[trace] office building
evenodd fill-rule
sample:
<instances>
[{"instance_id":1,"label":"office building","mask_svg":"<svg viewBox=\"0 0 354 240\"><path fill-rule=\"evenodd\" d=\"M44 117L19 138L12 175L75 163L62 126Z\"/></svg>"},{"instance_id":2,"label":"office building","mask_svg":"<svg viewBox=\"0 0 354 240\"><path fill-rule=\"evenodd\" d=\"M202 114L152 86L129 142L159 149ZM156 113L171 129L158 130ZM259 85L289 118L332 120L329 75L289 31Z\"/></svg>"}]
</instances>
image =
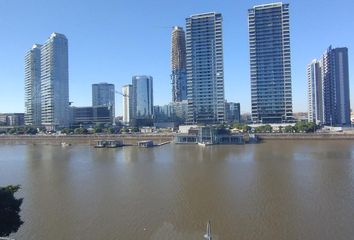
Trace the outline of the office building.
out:
<instances>
[{"instance_id":1,"label":"office building","mask_svg":"<svg viewBox=\"0 0 354 240\"><path fill-rule=\"evenodd\" d=\"M154 121L157 122L173 122L174 120L174 114L175 116L173 104L167 104L169 105L158 106L154 106Z\"/></svg>"},{"instance_id":2,"label":"office building","mask_svg":"<svg viewBox=\"0 0 354 240\"><path fill-rule=\"evenodd\" d=\"M351 124L350 115L350 98L349 81L348 58L348 49L344 47L340 48L333 48L330 46L323 55L320 60L314 60L308 67L307 76L308 74L308 104L309 112L308 119L309 121L327 125L332 125L345 126Z\"/></svg>"},{"instance_id":3,"label":"office building","mask_svg":"<svg viewBox=\"0 0 354 240\"><path fill-rule=\"evenodd\" d=\"M50 130L63 127L67 127L69 124L69 90L68 59L68 41L64 34L52 33L50 37L41 48L41 122L46 128Z\"/></svg>"},{"instance_id":4,"label":"office building","mask_svg":"<svg viewBox=\"0 0 354 240\"><path fill-rule=\"evenodd\" d=\"M25 57L25 124L28 125L41 126L41 45L35 44L32 49L28 51Z\"/></svg>"},{"instance_id":5,"label":"office building","mask_svg":"<svg viewBox=\"0 0 354 240\"><path fill-rule=\"evenodd\" d=\"M205 13L190 16L186 20L186 58L187 80L188 119L188 123L215 123L224 122L224 79L223 56L222 23L222 15L219 13Z\"/></svg>"},{"instance_id":6,"label":"office building","mask_svg":"<svg viewBox=\"0 0 354 240\"><path fill-rule=\"evenodd\" d=\"M142 126L145 125L153 125L153 78L150 76L133 76L132 81L132 88L133 92L132 96L133 112L133 116L132 120L134 121L134 125Z\"/></svg>"},{"instance_id":7,"label":"office building","mask_svg":"<svg viewBox=\"0 0 354 240\"><path fill-rule=\"evenodd\" d=\"M241 121L240 107L240 103L230 102L225 102L225 118L227 122L232 123L240 123Z\"/></svg>"},{"instance_id":8,"label":"office building","mask_svg":"<svg viewBox=\"0 0 354 240\"><path fill-rule=\"evenodd\" d=\"M133 115L133 103L132 99L133 89L133 85L129 84L128 85L124 85L122 88L123 104L123 124L128 125L130 125Z\"/></svg>"},{"instance_id":9,"label":"office building","mask_svg":"<svg viewBox=\"0 0 354 240\"><path fill-rule=\"evenodd\" d=\"M112 123L111 120L112 113L111 112L111 108L106 106L93 106L91 107L72 107L72 114L73 118L72 125L74 127L94 127L100 125L109 125Z\"/></svg>"},{"instance_id":10,"label":"office building","mask_svg":"<svg viewBox=\"0 0 354 240\"><path fill-rule=\"evenodd\" d=\"M187 88L186 65L186 52L185 33L182 27L174 26L172 33L172 42L171 61L172 72L171 76L172 88L172 101L177 102L182 101L187 99Z\"/></svg>"},{"instance_id":11,"label":"office building","mask_svg":"<svg viewBox=\"0 0 354 240\"><path fill-rule=\"evenodd\" d=\"M96 84L92 84L92 106L96 107L99 106L105 106L111 108L111 114L112 112L111 120L112 124L114 124L115 112L115 89L114 84L104 83L100 83Z\"/></svg>"},{"instance_id":12,"label":"office building","mask_svg":"<svg viewBox=\"0 0 354 240\"><path fill-rule=\"evenodd\" d=\"M293 121L292 110L292 89L291 76L290 41L289 16L289 4L277 3L260 5L248 10L249 30L250 58L251 97L252 119L253 123L284 123Z\"/></svg>"},{"instance_id":13,"label":"office building","mask_svg":"<svg viewBox=\"0 0 354 240\"><path fill-rule=\"evenodd\" d=\"M0 113L0 126L23 126L25 123L25 114L23 113Z\"/></svg>"}]
</instances>

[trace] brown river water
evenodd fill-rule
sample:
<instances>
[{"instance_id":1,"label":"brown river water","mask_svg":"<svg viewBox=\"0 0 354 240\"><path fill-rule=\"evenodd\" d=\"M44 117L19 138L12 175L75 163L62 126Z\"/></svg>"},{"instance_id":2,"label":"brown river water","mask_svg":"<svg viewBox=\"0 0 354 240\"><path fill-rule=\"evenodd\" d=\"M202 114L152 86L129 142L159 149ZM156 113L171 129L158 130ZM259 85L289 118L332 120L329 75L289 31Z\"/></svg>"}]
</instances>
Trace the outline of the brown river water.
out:
<instances>
[{"instance_id":1,"label":"brown river water","mask_svg":"<svg viewBox=\"0 0 354 240\"><path fill-rule=\"evenodd\" d=\"M66 239L89 240L202 240L207 221L211 221L213 240L239 240L338 239L349 240L354 238L354 141L278 141L274 140L252 145L229 145L219 146L177 145L172 144L148 149L129 147L113 149L97 149L84 145L76 145L64 148L60 146L42 145L0 145L0 186L11 184L21 184L21 189L16 197L24 197L21 214L24 223L16 234L11 235L11 238L29 240L62 240Z\"/></svg>"}]
</instances>

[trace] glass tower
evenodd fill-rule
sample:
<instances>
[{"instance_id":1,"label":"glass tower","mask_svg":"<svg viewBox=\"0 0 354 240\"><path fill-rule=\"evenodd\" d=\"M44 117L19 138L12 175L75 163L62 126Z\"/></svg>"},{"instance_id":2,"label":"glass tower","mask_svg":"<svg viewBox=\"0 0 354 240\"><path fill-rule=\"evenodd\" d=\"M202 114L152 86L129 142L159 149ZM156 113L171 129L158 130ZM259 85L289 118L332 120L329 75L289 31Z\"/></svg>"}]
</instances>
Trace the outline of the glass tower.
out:
<instances>
[{"instance_id":1,"label":"glass tower","mask_svg":"<svg viewBox=\"0 0 354 240\"><path fill-rule=\"evenodd\" d=\"M188 114L187 119L187 123L213 123L224 122L224 79L223 56L222 23L222 15L219 13L205 13L190 16L186 20L186 53L187 85Z\"/></svg>"},{"instance_id":2,"label":"glass tower","mask_svg":"<svg viewBox=\"0 0 354 240\"><path fill-rule=\"evenodd\" d=\"M133 115L135 120L152 120L153 116L153 78L150 76L133 76L132 81L132 88L133 92L132 96L133 102L132 101L133 107ZM144 121L139 121L143 124L144 124Z\"/></svg>"},{"instance_id":3,"label":"glass tower","mask_svg":"<svg viewBox=\"0 0 354 240\"><path fill-rule=\"evenodd\" d=\"M42 124L48 129L55 129L58 127L65 127L69 126L69 87L68 83L69 79L68 70L68 41L64 34L52 33L50 37L41 48L41 118Z\"/></svg>"},{"instance_id":4,"label":"glass tower","mask_svg":"<svg viewBox=\"0 0 354 240\"><path fill-rule=\"evenodd\" d=\"M330 46L319 61L315 60L308 66L308 93L309 121L329 125L336 125L343 126L350 125L350 100L349 81L348 58L348 49L344 47L342 48L333 48Z\"/></svg>"},{"instance_id":5,"label":"glass tower","mask_svg":"<svg viewBox=\"0 0 354 240\"><path fill-rule=\"evenodd\" d=\"M248 10L249 28L250 60L251 93L252 121L255 123L279 123L292 121L292 97L291 74L290 47L289 12L289 5L281 3L272 3L270 4L260 5Z\"/></svg>"},{"instance_id":6,"label":"glass tower","mask_svg":"<svg viewBox=\"0 0 354 240\"><path fill-rule=\"evenodd\" d=\"M112 116L111 115L112 120L112 124L114 124L115 119L115 88L114 84L104 83L99 83L97 84L92 84L92 106L94 107L101 106L105 106L109 108L111 110Z\"/></svg>"},{"instance_id":7,"label":"glass tower","mask_svg":"<svg viewBox=\"0 0 354 240\"><path fill-rule=\"evenodd\" d=\"M171 76L172 84L172 102L179 102L187 99L187 89L186 66L186 54L185 33L182 27L174 26L172 33L172 44L171 61L172 72Z\"/></svg>"},{"instance_id":8,"label":"glass tower","mask_svg":"<svg viewBox=\"0 0 354 240\"><path fill-rule=\"evenodd\" d=\"M25 57L25 124L28 125L41 126L41 45L35 44L32 49L28 51Z\"/></svg>"}]
</instances>

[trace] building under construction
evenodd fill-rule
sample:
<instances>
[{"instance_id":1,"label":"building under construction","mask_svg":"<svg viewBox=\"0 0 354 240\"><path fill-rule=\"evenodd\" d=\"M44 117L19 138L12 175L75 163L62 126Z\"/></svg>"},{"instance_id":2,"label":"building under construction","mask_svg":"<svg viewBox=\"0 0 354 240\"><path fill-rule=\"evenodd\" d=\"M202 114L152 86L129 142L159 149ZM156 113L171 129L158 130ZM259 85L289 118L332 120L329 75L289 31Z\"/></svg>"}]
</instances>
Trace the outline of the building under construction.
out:
<instances>
[{"instance_id":1,"label":"building under construction","mask_svg":"<svg viewBox=\"0 0 354 240\"><path fill-rule=\"evenodd\" d=\"M171 52L172 72L171 76L172 84L172 102L179 102L187 99L187 89L186 66L186 50L185 33L182 27L174 26L172 33L172 54Z\"/></svg>"}]
</instances>

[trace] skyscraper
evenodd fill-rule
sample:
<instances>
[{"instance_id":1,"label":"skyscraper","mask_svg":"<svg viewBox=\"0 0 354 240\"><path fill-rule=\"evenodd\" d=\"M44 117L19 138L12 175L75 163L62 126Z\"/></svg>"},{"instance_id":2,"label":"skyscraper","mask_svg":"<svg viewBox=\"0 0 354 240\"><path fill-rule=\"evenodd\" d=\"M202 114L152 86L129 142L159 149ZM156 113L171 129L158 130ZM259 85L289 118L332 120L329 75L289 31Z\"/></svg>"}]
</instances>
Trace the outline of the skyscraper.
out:
<instances>
[{"instance_id":1,"label":"skyscraper","mask_svg":"<svg viewBox=\"0 0 354 240\"><path fill-rule=\"evenodd\" d=\"M348 58L348 48L333 48L330 46L319 61L315 60L308 66L308 89L309 111L309 121L330 125L339 125L341 126L350 125L350 100L349 81Z\"/></svg>"},{"instance_id":2,"label":"skyscraper","mask_svg":"<svg viewBox=\"0 0 354 240\"><path fill-rule=\"evenodd\" d=\"M321 69L319 61L315 60L314 60L308 65L307 69L308 89L308 120L311 122L319 123L323 122L323 91L322 80Z\"/></svg>"},{"instance_id":3,"label":"skyscraper","mask_svg":"<svg viewBox=\"0 0 354 240\"><path fill-rule=\"evenodd\" d=\"M28 51L25 57L25 125L32 125L37 126L41 125L41 49L41 45L35 44L32 49Z\"/></svg>"},{"instance_id":4,"label":"skyscraper","mask_svg":"<svg viewBox=\"0 0 354 240\"><path fill-rule=\"evenodd\" d=\"M126 85L125 84L122 88L123 98L123 123L129 125L133 116L133 106L132 102L133 86L130 84Z\"/></svg>"},{"instance_id":5,"label":"skyscraper","mask_svg":"<svg viewBox=\"0 0 354 240\"><path fill-rule=\"evenodd\" d=\"M185 33L182 27L174 26L172 33L172 48L171 57L172 65L171 63L172 71L171 77L172 83L172 101L177 102L182 101L187 99L187 89L186 66L186 52L185 37Z\"/></svg>"},{"instance_id":6,"label":"skyscraper","mask_svg":"<svg viewBox=\"0 0 354 240\"><path fill-rule=\"evenodd\" d=\"M190 16L186 20L186 57L187 79L188 123L215 123L224 121L224 79L223 56L222 23L222 15L219 13L205 13Z\"/></svg>"},{"instance_id":7,"label":"skyscraper","mask_svg":"<svg viewBox=\"0 0 354 240\"><path fill-rule=\"evenodd\" d=\"M279 123L292 121L292 97L291 74L290 49L289 12L289 4L277 3L260 5L248 10L249 28L250 60L251 93L252 121L256 123Z\"/></svg>"},{"instance_id":8,"label":"skyscraper","mask_svg":"<svg viewBox=\"0 0 354 240\"><path fill-rule=\"evenodd\" d=\"M133 112L133 119L137 125L148 125L152 124L153 116L153 78L150 76L133 76L132 81L132 88L133 92L132 96Z\"/></svg>"},{"instance_id":9,"label":"skyscraper","mask_svg":"<svg viewBox=\"0 0 354 240\"><path fill-rule=\"evenodd\" d=\"M68 83L69 79L68 70L68 41L64 34L52 33L50 37L41 48L41 118L42 124L48 129L54 129L58 127L65 127L69 125L69 87Z\"/></svg>"},{"instance_id":10,"label":"skyscraper","mask_svg":"<svg viewBox=\"0 0 354 240\"><path fill-rule=\"evenodd\" d=\"M114 124L115 119L115 89L114 84L104 83L99 83L97 84L92 84L92 106L94 107L101 106L105 106L109 108L110 108L112 114L111 119L112 117L112 124Z\"/></svg>"}]
</instances>

